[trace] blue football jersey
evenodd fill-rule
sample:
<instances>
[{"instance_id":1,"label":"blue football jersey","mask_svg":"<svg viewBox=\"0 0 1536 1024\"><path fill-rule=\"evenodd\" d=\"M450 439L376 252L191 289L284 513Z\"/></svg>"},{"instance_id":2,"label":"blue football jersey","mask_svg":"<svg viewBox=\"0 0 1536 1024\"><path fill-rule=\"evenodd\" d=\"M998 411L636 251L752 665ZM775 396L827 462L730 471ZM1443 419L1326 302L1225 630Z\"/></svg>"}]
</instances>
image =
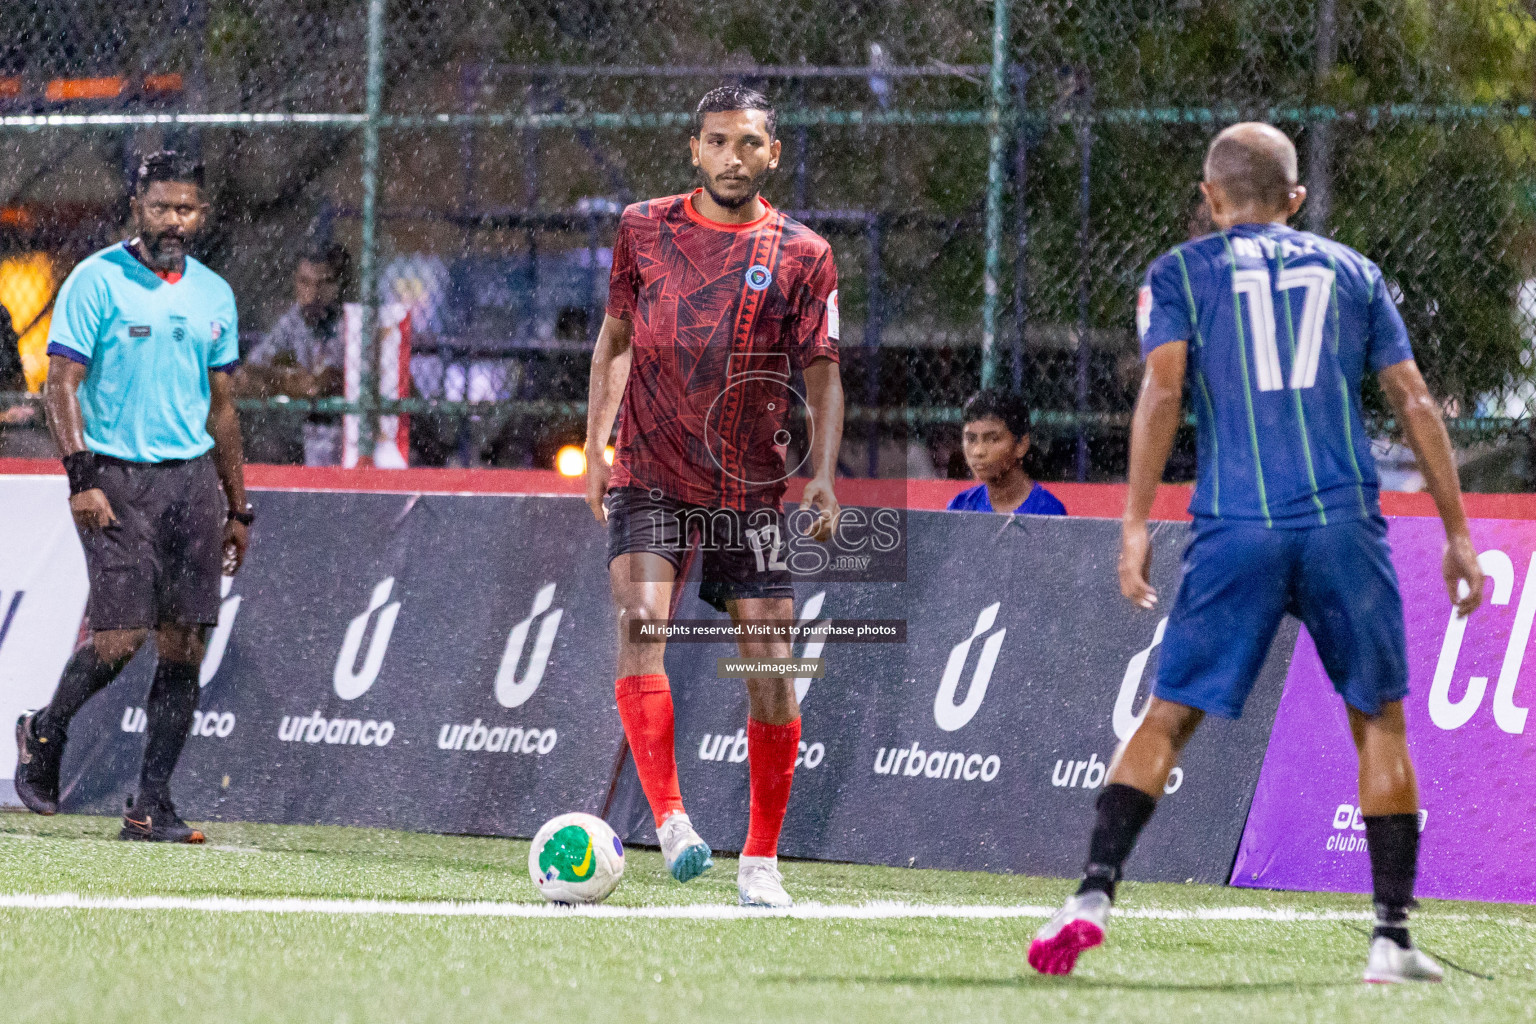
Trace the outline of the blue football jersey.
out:
<instances>
[{"instance_id":1,"label":"blue football jersey","mask_svg":"<svg viewBox=\"0 0 1536 1024\"><path fill-rule=\"evenodd\" d=\"M1276 224L1245 224L1180 245L1153 262L1138 298L1138 329L1144 358L1160 345L1181 340L1188 343L1187 380L1198 428L1198 481L1189 511L1194 516L1257 521L1273 527L1306 527L1379 515L1378 482L1360 414L1360 387L1366 366L1375 372L1413 357L1406 331L1377 266L1344 244Z\"/></svg>"}]
</instances>

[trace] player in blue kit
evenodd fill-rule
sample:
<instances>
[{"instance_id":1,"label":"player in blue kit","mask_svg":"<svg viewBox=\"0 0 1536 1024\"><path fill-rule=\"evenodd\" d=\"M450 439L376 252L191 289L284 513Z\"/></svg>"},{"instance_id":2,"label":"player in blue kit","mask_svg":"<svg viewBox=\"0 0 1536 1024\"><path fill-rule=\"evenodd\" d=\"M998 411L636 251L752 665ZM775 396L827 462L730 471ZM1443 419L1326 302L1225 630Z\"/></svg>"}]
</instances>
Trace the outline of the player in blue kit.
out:
<instances>
[{"instance_id":1,"label":"player in blue kit","mask_svg":"<svg viewBox=\"0 0 1536 1024\"><path fill-rule=\"evenodd\" d=\"M1439 981L1441 968L1411 944L1406 926L1416 872L1419 835L1417 786L1406 743L1402 701L1408 689L1403 611L1378 500L1378 483L1359 411L1361 380L1367 368L1376 375L1416 457L1446 529L1443 575L1457 614L1467 616L1482 602L1483 577L1470 539L1448 436L1419 370L1381 272L1372 262L1339 243L1285 226L1305 200L1291 140L1272 126L1247 122L1222 131L1206 153L1203 188L1217 232L1177 247L1153 263L1138 299L1138 326L1146 369L1134 417L1119 571L1122 594L1143 609L1155 608L1159 597L1148 582L1150 551L1146 521L1176 433L1187 381L1198 425L1198 480L1190 508L1194 521L1180 586L1164 637L1156 683L1142 724L1117 754L1099 799L1084 876L1077 892L1034 938L1027 959L1040 972L1066 975L1082 951L1102 943L1117 880L1183 748L1206 713L1238 718L1284 614L1293 613L1306 625L1334 686L1345 701L1359 760L1359 803L1366 825L1377 919L1364 978L1372 982Z\"/></svg>"}]
</instances>

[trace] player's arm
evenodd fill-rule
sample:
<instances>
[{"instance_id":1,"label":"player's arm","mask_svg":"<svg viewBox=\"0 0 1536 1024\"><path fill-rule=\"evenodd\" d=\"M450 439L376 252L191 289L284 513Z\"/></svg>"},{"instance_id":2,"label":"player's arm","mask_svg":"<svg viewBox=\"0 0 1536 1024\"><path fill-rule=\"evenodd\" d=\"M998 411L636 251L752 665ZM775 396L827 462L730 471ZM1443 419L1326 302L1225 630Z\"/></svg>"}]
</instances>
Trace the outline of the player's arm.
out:
<instances>
[{"instance_id":1,"label":"player's arm","mask_svg":"<svg viewBox=\"0 0 1536 1024\"><path fill-rule=\"evenodd\" d=\"M86 364L55 353L50 358L44 393L44 403L49 429L61 457L73 475L83 471L94 475L94 462L85 443L83 416L78 397L78 389L89 368ZM79 526L88 530L103 529L118 522L105 494L99 487L90 487L70 496L71 513Z\"/></svg>"},{"instance_id":2,"label":"player's arm","mask_svg":"<svg viewBox=\"0 0 1536 1024\"><path fill-rule=\"evenodd\" d=\"M589 382L586 443L586 499L598 522L605 522L603 503L612 469L603 458L624 392L633 359L632 345L633 321L608 315L604 319L592 357Z\"/></svg>"},{"instance_id":3,"label":"player's arm","mask_svg":"<svg viewBox=\"0 0 1536 1024\"><path fill-rule=\"evenodd\" d=\"M844 397L838 362L826 357L813 359L803 370L811 421L809 430L813 476L802 494L802 508L813 507L819 512L817 517L807 534L819 542L827 542L834 536L840 517L840 507L834 493L834 483L842 439L844 415Z\"/></svg>"},{"instance_id":4,"label":"player's arm","mask_svg":"<svg viewBox=\"0 0 1536 1024\"><path fill-rule=\"evenodd\" d=\"M244 512L247 503L243 474L243 446L237 412L234 402L234 382L231 373L218 370L209 371L210 405L207 428L214 441L213 456L218 475L231 512ZM236 520L227 519L224 533L224 573L231 576L238 571L244 559L248 544L248 526Z\"/></svg>"},{"instance_id":5,"label":"player's arm","mask_svg":"<svg viewBox=\"0 0 1536 1024\"><path fill-rule=\"evenodd\" d=\"M1122 594L1140 607L1151 610L1157 603L1157 593L1149 582L1151 553L1147 522L1180 423L1188 342L1163 343L1148 353L1143 380L1132 420L1127 502L1122 523L1122 541L1118 567Z\"/></svg>"},{"instance_id":6,"label":"player's arm","mask_svg":"<svg viewBox=\"0 0 1536 1024\"><path fill-rule=\"evenodd\" d=\"M1459 476L1442 416L1415 362L1409 359L1381 369L1378 379L1412 450L1444 525L1447 538L1442 567L1445 583L1458 615L1465 617L1480 606L1483 589L1483 576L1470 535L1460 489ZM1460 594L1462 583L1466 586L1465 595Z\"/></svg>"}]
</instances>

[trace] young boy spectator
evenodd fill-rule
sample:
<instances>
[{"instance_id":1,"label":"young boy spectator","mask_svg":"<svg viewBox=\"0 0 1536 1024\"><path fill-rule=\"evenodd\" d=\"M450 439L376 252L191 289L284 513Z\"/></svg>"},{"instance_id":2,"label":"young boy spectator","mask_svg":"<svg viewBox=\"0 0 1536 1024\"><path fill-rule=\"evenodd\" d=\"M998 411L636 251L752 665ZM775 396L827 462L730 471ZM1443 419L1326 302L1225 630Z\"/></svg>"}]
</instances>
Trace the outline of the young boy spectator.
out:
<instances>
[{"instance_id":1,"label":"young boy spectator","mask_svg":"<svg viewBox=\"0 0 1536 1024\"><path fill-rule=\"evenodd\" d=\"M966 402L963 412L963 454L973 476L981 482L955 496L947 506L948 510L990 512L1002 510L1018 515L1066 515L1066 509L1059 500L1026 473L1023 462L1030 449L1030 410L1020 397L991 389L982 389Z\"/></svg>"}]
</instances>

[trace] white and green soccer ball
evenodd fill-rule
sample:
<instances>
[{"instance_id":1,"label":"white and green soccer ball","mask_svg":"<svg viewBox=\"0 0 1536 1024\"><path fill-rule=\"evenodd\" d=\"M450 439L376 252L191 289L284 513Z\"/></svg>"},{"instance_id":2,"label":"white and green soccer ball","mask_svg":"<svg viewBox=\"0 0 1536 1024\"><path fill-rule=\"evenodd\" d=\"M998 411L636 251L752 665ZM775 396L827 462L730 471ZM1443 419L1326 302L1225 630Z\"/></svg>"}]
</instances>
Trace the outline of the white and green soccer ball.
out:
<instances>
[{"instance_id":1,"label":"white and green soccer ball","mask_svg":"<svg viewBox=\"0 0 1536 1024\"><path fill-rule=\"evenodd\" d=\"M607 898L619 883L624 871L624 850L618 837L605 821L590 814L575 812L557 816L542 826L533 840L529 855L529 871L535 886L546 899L560 904L596 904Z\"/></svg>"}]
</instances>

